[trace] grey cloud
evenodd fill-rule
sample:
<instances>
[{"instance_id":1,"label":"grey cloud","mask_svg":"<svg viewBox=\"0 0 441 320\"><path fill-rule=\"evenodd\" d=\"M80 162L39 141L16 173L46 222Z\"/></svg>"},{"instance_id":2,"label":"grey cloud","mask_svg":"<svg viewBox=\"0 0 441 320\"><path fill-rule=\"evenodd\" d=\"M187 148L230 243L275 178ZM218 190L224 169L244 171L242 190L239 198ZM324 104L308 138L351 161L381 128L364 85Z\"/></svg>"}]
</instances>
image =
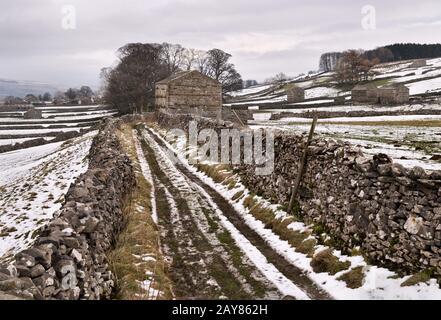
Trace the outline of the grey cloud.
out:
<instances>
[{"instance_id":1,"label":"grey cloud","mask_svg":"<svg viewBox=\"0 0 441 320\"><path fill-rule=\"evenodd\" d=\"M43 1L27 0L16 0L0 4L0 78L26 79L43 81L61 85L98 84L98 75L100 68L112 64L117 48L128 42L174 42L193 47L208 49L218 45L223 45L222 49L232 53L238 69L245 78L263 79L281 71L294 74L317 68L318 59L321 53L332 50L343 50L349 48L370 48L396 42L437 42L441 24L441 4L438 0L364 1L336 0L332 1L280 0L267 1L261 0L224 0L220 1L194 0L160 0L156 1L134 0L119 1L115 0L47 0ZM365 31L361 27L361 8L368 3L376 7L378 30ZM66 31L61 28L61 7L66 4L75 5L77 16L77 29Z\"/></svg>"}]
</instances>

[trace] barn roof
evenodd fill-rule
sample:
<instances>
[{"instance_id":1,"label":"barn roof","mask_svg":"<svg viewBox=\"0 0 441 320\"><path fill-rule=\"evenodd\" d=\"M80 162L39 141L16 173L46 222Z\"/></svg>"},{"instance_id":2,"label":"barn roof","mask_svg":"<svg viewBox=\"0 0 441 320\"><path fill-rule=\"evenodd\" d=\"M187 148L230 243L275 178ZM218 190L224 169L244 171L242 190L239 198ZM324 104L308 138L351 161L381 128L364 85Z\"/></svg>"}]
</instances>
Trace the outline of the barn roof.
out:
<instances>
[{"instance_id":1,"label":"barn roof","mask_svg":"<svg viewBox=\"0 0 441 320\"><path fill-rule=\"evenodd\" d=\"M191 70L193 71L181 71L177 72L166 78L156 83L157 84L170 84L170 83L175 81L186 77L192 75L198 75L198 76L218 85L220 85L220 83L216 80L208 76L207 76L196 70Z\"/></svg>"}]
</instances>

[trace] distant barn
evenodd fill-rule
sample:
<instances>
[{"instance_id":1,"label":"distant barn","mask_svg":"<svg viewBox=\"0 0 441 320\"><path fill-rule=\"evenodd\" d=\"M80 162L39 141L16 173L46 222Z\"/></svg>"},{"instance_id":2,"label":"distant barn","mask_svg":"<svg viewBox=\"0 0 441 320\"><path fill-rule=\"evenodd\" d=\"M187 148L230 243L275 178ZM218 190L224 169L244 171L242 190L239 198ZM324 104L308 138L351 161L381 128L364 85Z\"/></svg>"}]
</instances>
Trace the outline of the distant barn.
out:
<instances>
[{"instance_id":1,"label":"distant barn","mask_svg":"<svg viewBox=\"0 0 441 320\"><path fill-rule=\"evenodd\" d=\"M359 85L355 86L352 90L352 101L358 103L378 103L379 99L378 92L378 90L376 86L372 84L366 84L362 85Z\"/></svg>"},{"instance_id":2,"label":"distant barn","mask_svg":"<svg viewBox=\"0 0 441 320\"><path fill-rule=\"evenodd\" d=\"M300 87L295 85L290 85L292 86L287 87L285 91L286 91L287 97L287 101L290 102L301 102L305 100L305 91L304 89Z\"/></svg>"},{"instance_id":3,"label":"distant barn","mask_svg":"<svg viewBox=\"0 0 441 320\"><path fill-rule=\"evenodd\" d=\"M175 74L163 80L156 83L155 94L156 105L157 109L164 109L171 113L184 114L194 114L206 117L216 118L220 118L222 113L222 87L219 82L197 71L183 71Z\"/></svg>"},{"instance_id":4,"label":"distant barn","mask_svg":"<svg viewBox=\"0 0 441 320\"><path fill-rule=\"evenodd\" d=\"M410 92L409 88L402 84L397 83L391 85L385 86L379 89L379 100L382 105L391 105L408 103L410 98Z\"/></svg>"},{"instance_id":5,"label":"distant barn","mask_svg":"<svg viewBox=\"0 0 441 320\"><path fill-rule=\"evenodd\" d=\"M42 119L42 111L34 108L30 108L29 110L24 113L24 119Z\"/></svg>"},{"instance_id":6,"label":"distant barn","mask_svg":"<svg viewBox=\"0 0 441 320\"><path fill-rule=\"evenodd\" d=\"M410 66L412 68L418 68L422 67L427 66L427 60L425 59L417 59L419 60L415 60Z\"/></svg>"}]
</instances>

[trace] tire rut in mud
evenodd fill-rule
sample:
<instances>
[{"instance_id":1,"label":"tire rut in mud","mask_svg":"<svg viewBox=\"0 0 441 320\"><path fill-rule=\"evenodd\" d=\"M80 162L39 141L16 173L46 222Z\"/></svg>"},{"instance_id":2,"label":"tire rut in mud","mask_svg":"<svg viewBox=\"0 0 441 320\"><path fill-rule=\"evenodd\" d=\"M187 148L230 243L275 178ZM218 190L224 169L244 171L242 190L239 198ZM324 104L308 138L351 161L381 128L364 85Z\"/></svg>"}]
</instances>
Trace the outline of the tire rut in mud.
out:
<instances>
[{"instance_id":1,"label":"tire rut in mud","mask_svg":"<svg viewBox=\"0 0 441 320\"><path fill-rule=\"evenodd\" d=\"M248 270L251 266L238 261L237 254L234 259L226 256L225 251L239 249L229 247L225 245L214 247L198 227L192 212L187 203L188 199L183 198L179 189L163 171L157 161L155 153L151 147L140 137L143 152L151 169L155 185L155 198L159 221L159 226L162 234L161 241L165 253L171 260L170 275L174 283L174 292L177 299L217 299L221 298L236 299L281 298L275 288L268 282L261 283L253 277L257 270ZM179 215L179 224L172 216L173 204ZM209 218L211 208L205 208L204 214ZM214 225L215 229L220 227L216 221L211 221L210 225ZM227 260L234 260L234 263Z\"/></svg>"},{"instance_id":2,"label":"tire rut in mud","mask_svg":"<svg viewBox=\"0 0 441 320\"><path fill-rule=\"evenodd\" d=\"M234 208L221 194L201 180L197 176L187 169L187 167L179 161L175 166L180 172L205 190L209 195L228 220L267 258L268 262L273 264L285 277L289 279L309 296L312 300L328 300L332 299L328 293L321 289L301 270L286 260L282 255L277 252L268 244L265 241L259 234L248 226L238 212ZM146 130L151 137L163 148L168 149L164 142L160 139L147 128Z\"/></svg>"}]
</instances>

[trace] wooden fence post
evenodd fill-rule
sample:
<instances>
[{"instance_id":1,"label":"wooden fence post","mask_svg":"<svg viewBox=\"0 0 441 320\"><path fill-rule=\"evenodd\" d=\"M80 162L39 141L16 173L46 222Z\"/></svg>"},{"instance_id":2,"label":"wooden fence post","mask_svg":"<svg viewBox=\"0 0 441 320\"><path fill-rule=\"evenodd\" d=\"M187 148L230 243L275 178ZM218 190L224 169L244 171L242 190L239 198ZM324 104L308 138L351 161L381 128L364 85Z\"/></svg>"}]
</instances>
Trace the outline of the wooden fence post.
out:
<instances>
[{"instance_id":1,"label":"wooden fence post","mask_svg":"<svg viewBox=\"0 0 441 320\"><path fill-rule=\"evenodd\" d=\"M308 147L309 147L313 137L318 118L314 116L311 126L308 138L305 144L304 151L304 152L299 162L299 167L297 176L293 186L292 189L290 200L288 208L288 213L291 213L293 209L295 200L296 200L297 196L299 190L303 175L306 170L306 166L308 153Z\"/></svg>"}]
</instances>

